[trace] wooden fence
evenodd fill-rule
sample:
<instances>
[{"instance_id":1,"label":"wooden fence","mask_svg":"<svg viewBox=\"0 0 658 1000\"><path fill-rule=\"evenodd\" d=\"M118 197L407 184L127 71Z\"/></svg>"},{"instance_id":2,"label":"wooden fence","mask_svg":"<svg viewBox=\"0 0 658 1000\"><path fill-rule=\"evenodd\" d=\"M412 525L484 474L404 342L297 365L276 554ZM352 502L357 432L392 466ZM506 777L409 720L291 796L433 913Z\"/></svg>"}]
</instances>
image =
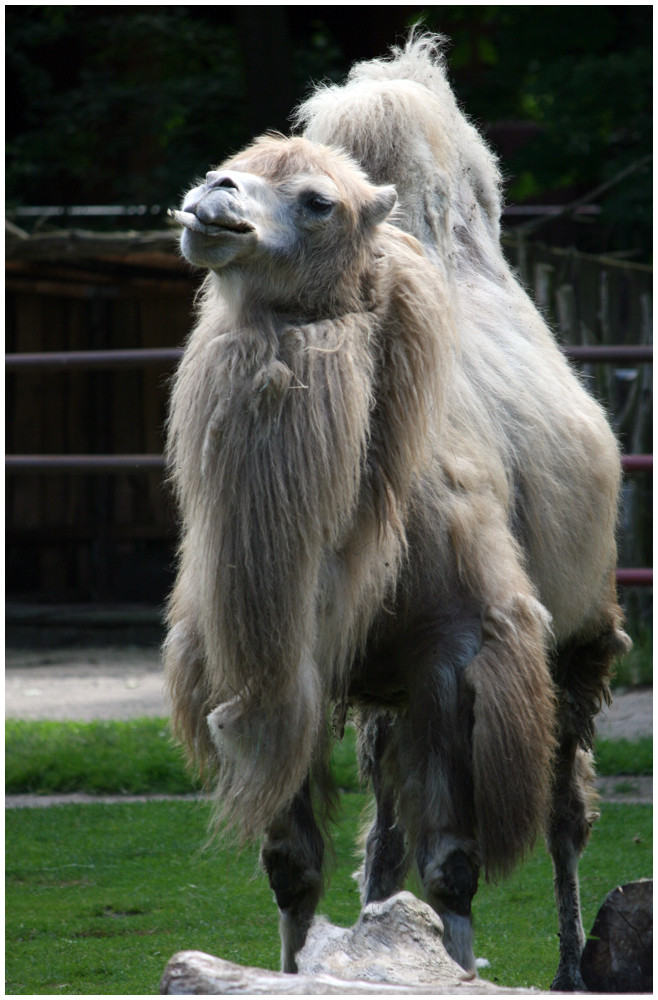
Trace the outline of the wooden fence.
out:
<instances>
[{"instance_id":1,"label":"wooden fence","mask_svg":"<svg viewBox=\"0 0 658 1000\"><path fill-rule=\"evenodd\" d=\"M537 242L506 241L506 250L518 273L568 353L576 360L590 389L606 407L625 455L639 457L625 460L626 475L622 495L621 526L619 542L621 572L617 575L621 584L645 586L651 585L652 531L652 267L549 247ZM627 597L631 612L645 617L650 614L650 595L635 593Z\"/></svg>"},{"instance_id":2,"label":"wooden fence","mask_svg":"<svg viewBox=\"0 0 658 1000\"><path fill-rule=\"evenodd\" d=\"M27 257L22 242L16 255L8 251L6 340L8 356L6 427L8 466L6 498L7 522L7 597L16 601L33 600L72 603L90 601L160 601L169 585L174 529L172 510L162 477L162 463L130 463L112 475L76 474L76 459L69 466L50 469L28 458L20 469L10 456L79 456L78 471L84 467L84 456L162 455L168 377L173 355L151 356L118 368L100 353L101 366L70 363L77 353L176 349L189 331L197 278L164 243L137 253L130 247L73 247L71 260L61 247L45 247L43 255ZM67 362L40 365L38 354L69 355Z\"/></svg>"},{"instance_id":3,"label":"wooden fence","mask_svg":"<svg viewBox=\"0 0 658 1000\"><path fill-rule=\"evenodd\" d=\"M146 234L136 239L94 238L84 234L9 242L7 259L7 546L7 597L16 601L82 602L91 600L161 602L169 586L175 530L170 502L162 477L162 450L168 376L191 324L194 292L199 280L172 252L168 235ZM646 457L650 453L651 357L651 269L531 245L510 245L507 250L542 309L572 353L595 346L607 352L582 366L587 380L609 408L626 452ZM645 569L650 563L651 486L645 457L626 482L623 513L622 565ZM642 583L637 575L625 582ZM624 353L615 357L614 345Z\"/></svg>"}]
</instances>

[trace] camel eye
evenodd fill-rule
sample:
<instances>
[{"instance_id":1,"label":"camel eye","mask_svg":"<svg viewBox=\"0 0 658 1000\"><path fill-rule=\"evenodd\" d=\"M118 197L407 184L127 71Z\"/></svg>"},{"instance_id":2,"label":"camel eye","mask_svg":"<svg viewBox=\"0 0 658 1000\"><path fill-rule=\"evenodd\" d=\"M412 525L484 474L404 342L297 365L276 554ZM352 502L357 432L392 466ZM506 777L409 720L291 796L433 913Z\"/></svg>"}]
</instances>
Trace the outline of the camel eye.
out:
<instances>
[{"instance_id":1,"label":"camel eye","mask_svg":"<svg viewBox=\"0 0 658 1000\"><path fill-rule=\"evenodd\" d=\"M325 196L315 193L310 193L305 196L303 200L304 206L315 215L320 217L328 215L334 207L334 202Z\"/></svg>"}]
</instances>

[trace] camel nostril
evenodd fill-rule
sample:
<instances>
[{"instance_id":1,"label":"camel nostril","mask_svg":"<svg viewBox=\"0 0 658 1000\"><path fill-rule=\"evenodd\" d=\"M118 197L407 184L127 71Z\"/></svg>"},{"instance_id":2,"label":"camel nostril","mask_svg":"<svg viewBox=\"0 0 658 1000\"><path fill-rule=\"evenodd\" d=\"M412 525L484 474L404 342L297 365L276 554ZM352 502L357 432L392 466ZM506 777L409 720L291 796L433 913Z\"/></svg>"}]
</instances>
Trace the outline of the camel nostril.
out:
<instances>
[{"instance_id":1,"label":"camel nostril","mask_svg":"<svg viewBox=\"0 0 658 1000\"><path fill-rule=\"evenodd\" d=\"M206 175L206 183L208 187L216 188L218 187L238 190L238 185L235 179L230 174L214 172L211 172Z\"/></svg>"}]
</instances>

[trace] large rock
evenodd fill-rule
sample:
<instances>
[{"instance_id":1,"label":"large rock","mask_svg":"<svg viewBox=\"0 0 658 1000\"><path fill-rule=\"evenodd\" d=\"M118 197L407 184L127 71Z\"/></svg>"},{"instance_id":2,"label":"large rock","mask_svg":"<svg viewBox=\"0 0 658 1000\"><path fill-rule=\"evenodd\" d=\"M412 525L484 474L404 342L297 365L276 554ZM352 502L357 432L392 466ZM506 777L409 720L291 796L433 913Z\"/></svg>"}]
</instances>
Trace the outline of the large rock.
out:
<instances>
[{"instance_id":1,"label":"large rock","mask_svg":"<svg viewBox=\"0 0 658 1000\"><path fill-rule=\"evenodd\" d=\"M630 993L653 992L653 880L640 880L616 888L608 894L598 913L585 947L581 961L581 973L588 989L593 992L612 993Z\"/></svg>"}]
</instances>

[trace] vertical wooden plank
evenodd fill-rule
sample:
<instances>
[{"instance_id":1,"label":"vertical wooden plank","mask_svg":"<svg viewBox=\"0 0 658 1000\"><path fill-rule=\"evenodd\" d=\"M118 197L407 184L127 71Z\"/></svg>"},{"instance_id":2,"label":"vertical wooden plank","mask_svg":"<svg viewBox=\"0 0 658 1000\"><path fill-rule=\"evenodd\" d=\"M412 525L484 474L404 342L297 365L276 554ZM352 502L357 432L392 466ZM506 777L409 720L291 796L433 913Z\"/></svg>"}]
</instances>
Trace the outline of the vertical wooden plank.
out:
<instances>
[{"instance_id":1,"label":"vertical wooden plank","mask_svg":"<svg viewBox=\"0 0 658 1000\"><path fill-rule=\"evenodd\" d=\"M553 303L553 286L555 269L553 265L542 262L535 264L534 271L534 292L535 302L545 318L550 322L554 314Z\"/></svg>"},{"instance_id":2,"label":"vertical wooden plank","mask_svg":"<svg viewBox=\"0 0 658 1000\"><path fill-rule=\"evenodd\" d=\"M141 404L143 372L137 367L113 372L110 377L112 416L111 445L113 453L132 454L144 452ZM112 349L141 347L138 304L133 294L122 294L113 303ZM136 508L140 485L138 476L127 474L112 476L111 486L113 495L112 510L112 524L124 526L137 523L138 513Z\"/></svg>"},{"instance_id":3,"label":"vertical wooden plank","mask_svg":"<svg viewBox=\"0 0 658 1000\"><path fill-rule=\"evenodd\" d=\"M572 285L561 284L556 293L556 308L558 325L561 338L565 344L576 345L578 337L578 311L575 290Z\"/></svg>"},{"instance_id":4,"label":"vertical wooden plank","mask_svg":"<svg viewBox=\"0 0 658 1000\"><path fill-rule=\"evenodd\" d=\"M187 286L182 293L177 285L172 285L171 294L159 298L145 297L140 300L142 341L144 347L175 346L182 343L188 333L190 322ZM164 447L164 431L171 373L174 369L151 368L144 370L143 397L143 420L145 447L148 452L162 454ZM155 523L166 529L171 527L172 519L170 499L161 475L149 474L148 481L149 514Z\"/></svg>"},{"instance_id":5,"label":"vertical wooden plank","mask_svg":"<svg viewBox=\"0 0 658 1000\"><path fill-rule=\"evenodd\" d=\"M38 406L42 385L40 374L35 372L21 372L10 376L16 382L14 411L11 415L8 430L7 447L9 452L26 453L38 450L40 420ZM22 293L16 293L14 340L17 352L37 351L43 349L41 315L41 303L38 298ZM39 527L40 521L40 503L37 478L32 476L20 476L9 478L8 484L13 496L13 509L15 513L15 527L20 530Z\"/></svg>"}]
</instances>

